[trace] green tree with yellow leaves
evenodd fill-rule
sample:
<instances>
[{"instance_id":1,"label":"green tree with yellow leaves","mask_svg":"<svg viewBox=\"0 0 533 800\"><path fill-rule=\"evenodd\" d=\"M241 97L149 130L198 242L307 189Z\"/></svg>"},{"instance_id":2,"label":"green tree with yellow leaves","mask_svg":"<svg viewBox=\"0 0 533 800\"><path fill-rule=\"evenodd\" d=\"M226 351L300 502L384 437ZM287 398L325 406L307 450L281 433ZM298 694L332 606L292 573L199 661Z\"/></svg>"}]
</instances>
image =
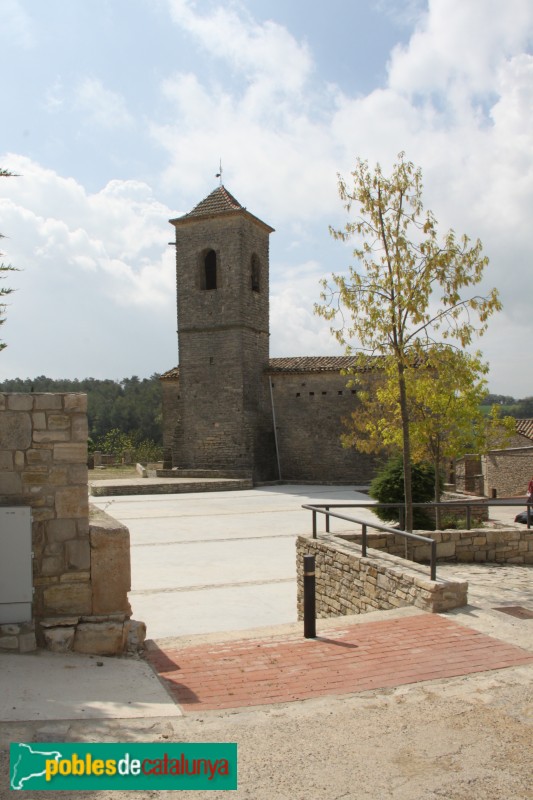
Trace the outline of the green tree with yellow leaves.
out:
<instances>
[{"instance_id":1,"label":"green tree with yellow leaves","mask_svg":"<svg viewBox=\"0 0 533 800\"><path fill-rule=\"evenodd\" d=\"M356 216L341 229L329 229L334 238L343 242L355 239L356 247L352 250L358 266L350 266L347 275L333 274L331 283L323 281L322 303L316 306L316 312L333 323L332 332L348 353L355 356L354 375L377 363L396 394L403 456L406 517L406 530L411 531L413 524L411 473L414 440L412 435L409 390L415 372L426 359L430 350L440 343L466 348L486 330L488 317L502 307L495 288L485 296L474 294L463 298L463 291L480 283L488 260L483 254L481 241L471 242L467 236L458 237L452 229L439 238L437 221L431 211L424 212L422 200L422 173L400 153L389 177L384 175L379 163L372 172L366 161L358 159L350 185L339 175L339 194L349 215L355 207Z\"/></svg>"},{"instance_id":2,"label":"green tree with yellow leaves","mask_svg":"<svg viewBox=\"0 0 533 800\"><path fill-rule=\"evenodd\" d=\"M424 355L424 362L406 373L406 386L412 459L414 463L429 462L433 465L434 479L434 500L439 503L441 496L443 465L448 461L466 453L482 453L493 447L503 447L515 428L515 421L510 417L501 417L500 406L494 405L488 417L483 411L482 403L487 393L487 381L488 365L482 361L480 352L472 355L446 345L429 348ZM359 404L347 421L347 430L342 439L345 446L355 446L366 452L383 451L392 454L402 451L402 428L398 386L392 364L384 368L377 371L359 393Z\"/></svg>"}]
</instances>

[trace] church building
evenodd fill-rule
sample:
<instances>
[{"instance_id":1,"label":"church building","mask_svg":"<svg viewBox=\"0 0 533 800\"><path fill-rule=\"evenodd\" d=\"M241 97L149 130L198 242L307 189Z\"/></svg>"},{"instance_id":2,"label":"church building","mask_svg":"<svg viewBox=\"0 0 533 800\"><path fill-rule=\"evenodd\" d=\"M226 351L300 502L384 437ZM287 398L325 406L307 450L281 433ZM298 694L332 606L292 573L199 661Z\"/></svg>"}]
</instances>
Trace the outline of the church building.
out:
<instances>
[{"instance_id":1,"label":"church building","mask_svg":"<svg viewBox=\"0 0 533 800\"><path fill-rule=\"evenodd\" d=\"M341 446L342 421L356 408L355 390L346 387L347 378L339 373L353 362L349 356L319 357L269 358L269 237L273 229L246 209L221 184L186 215L170 221L175 230L179 366L162 375L165 462L179 473L252 477L255 482L278 480L291 481L365 483L373 476L373 458Z\"/></svg>"}]
</instances>

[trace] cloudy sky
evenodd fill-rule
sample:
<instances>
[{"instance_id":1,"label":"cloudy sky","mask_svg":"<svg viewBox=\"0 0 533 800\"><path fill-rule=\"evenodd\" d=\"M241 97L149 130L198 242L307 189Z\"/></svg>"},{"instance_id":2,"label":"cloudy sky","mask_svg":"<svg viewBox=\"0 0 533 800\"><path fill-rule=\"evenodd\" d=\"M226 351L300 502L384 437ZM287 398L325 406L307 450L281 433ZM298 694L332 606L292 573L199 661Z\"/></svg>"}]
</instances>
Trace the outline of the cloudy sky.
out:
<instances>
[{"instance_id":1,"label":"cloudy sky","mask_svg":"<svg viewBox=\"0 0 533 800\"><path fill-rule=\"evenodd\" d=\"M490 390L519 397L533 394L531 363L533 316L531 312L533 188L533 4L528 0L352 0L117 0L1 0L0 55L0 164L21 176L0 180L0 229L8 260L22 269L8 277L14 288L0 336L9 345L0 355L0 377L123 377L164 371L177 363L174 263L170 219L188 211L219 184L215 176L222 158L224 185L252 212L277 229L271 237L271 356L339 353L326 322L312 314L321 277L347 269L351 249L330 239L328 225L341 226L347 217L337 194L337 173L348 176L358 157L390 167L400 150L424 170L424 204L434 212L442 228L481 238L490 261L483 288L498 287L504 306L479 344L491 366Z\"/></svg>"}]
</instances>

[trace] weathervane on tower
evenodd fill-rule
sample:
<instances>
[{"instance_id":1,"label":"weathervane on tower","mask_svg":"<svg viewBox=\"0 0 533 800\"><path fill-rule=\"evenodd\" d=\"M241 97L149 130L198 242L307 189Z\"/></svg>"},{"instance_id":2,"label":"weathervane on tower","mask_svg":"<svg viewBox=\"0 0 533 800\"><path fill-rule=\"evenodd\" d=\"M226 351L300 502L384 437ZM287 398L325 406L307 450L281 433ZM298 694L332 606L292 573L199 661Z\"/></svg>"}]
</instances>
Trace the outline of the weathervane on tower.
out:
<instances>
[{"instance_id":1,"label":"weathervane on tower","mask_svg":"<svg viewBox=\"0 0 533 800\"><path fill-rule=\"evenodd\" d=\"M219 185L222 186L222 175L223 171L221 162L221 158L219 161L219 171L216 175L215 177L219 178Z\"/></svg>"}]
</instances>

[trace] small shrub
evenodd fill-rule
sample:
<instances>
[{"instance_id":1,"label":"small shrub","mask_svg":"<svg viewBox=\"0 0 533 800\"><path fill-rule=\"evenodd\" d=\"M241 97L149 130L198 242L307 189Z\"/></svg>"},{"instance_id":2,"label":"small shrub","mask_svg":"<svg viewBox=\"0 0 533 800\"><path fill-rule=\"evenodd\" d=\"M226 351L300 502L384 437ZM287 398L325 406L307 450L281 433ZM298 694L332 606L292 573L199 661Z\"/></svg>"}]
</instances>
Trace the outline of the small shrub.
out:
<instances>
[{"instance_id":1,"label":"small shrub","mask_svg":"<svg viewBox=\"0 0 533 800\"><path fill-rule=\"evenodd\" d=\"M369 495L381 503L405 503L403 460L401 456L394 456L383 465L371 483ZM431 502L434 498L434 468L429 464L412 464L412 498L414 503ZM429 530L434 529L435 525L430 516L423 509L413 508L413 522L415 528ZM400 508L381 509L377 508L374 513L384 522L399 521L400 517Z\"/></svg>"}]
</instances>

